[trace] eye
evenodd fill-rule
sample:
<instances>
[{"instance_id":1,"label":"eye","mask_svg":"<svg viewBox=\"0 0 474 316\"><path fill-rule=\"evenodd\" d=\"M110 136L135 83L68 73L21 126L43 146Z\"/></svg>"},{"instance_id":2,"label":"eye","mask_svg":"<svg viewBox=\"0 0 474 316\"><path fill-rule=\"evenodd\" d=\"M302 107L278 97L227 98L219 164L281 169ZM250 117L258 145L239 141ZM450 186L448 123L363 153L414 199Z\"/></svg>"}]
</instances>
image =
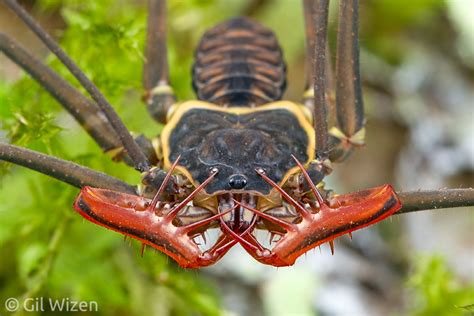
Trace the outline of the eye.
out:
<instances>
[{"instance_id":1,"label":"eye","mask_svg":"<svg viewBox=\"0 0 474 316\"><path fill-rule=\"evenodd\" d=\"M239 190L244 188L247 184L247 179L244 175L238 174L234 175L232 175L229 179L229 185L231 188Z\"/></svg>"}]
</instances>

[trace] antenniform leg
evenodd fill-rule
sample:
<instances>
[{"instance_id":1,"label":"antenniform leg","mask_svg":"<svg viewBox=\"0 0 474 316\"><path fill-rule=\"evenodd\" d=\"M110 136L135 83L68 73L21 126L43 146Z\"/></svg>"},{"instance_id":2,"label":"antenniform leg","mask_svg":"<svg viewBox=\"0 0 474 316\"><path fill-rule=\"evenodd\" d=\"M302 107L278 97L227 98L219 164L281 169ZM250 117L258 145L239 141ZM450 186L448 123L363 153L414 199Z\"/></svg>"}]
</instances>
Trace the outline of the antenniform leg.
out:
<instances>
[{"instance_id":1,"label":"antenniform leg","mask_svg":"<svg viewBox=\"0 0 474 316\"><path fill-rule=\"evenodd\" d=\"M325 40L321 36L327 32L327 26L324 20L320 20L314 15L322 16L326 16L329 8L326 4L320 1L310 0L303 0L303 5L305 24L306 52L305 65L305 85L303 99L303 104L313 113L315 113L315 94L314 92L315 80L319 80L318 87L321 87L321 83L324 84L326 101L325 104L327 111L327 122L328 126L335 126L336 114L334 99L334 81L330 50L326 39L326 49L324 58L317 62L316 69L314 66L316 50L315 49L315 40L319 35L319 40ZM319 70L323 61L325 66L324 73L324 78L316 77L312 74ZM319 54L319 58L323 57ZM319 24L315 25L317 21ZM319 102L321 107L321 100Z\"/></svg>"},{"instance_id":2,"label":"antenniform leg","mask_svg":"<svg viewBox=\"0 0 474 316\"><path fill-rule=\"evenodd\" d=\"M144 67L144 79L143 83L145 91L144 99L146 103L148 111L153 118L159 122L166 123L166 116L169 109L176 101L173 90L169 83L169 74L167 55L166 30L166 0L149 0L148 7L148 15L147 38L145 54L146 60Z\"/></svg>"},{"instance_id":3,"label":"antenniform leg","mask_svg":"<svg viewBox=\"0 0 474 316\"><path fill-rule=\"evenodd\" d=\"M356 146L363 146L365 137L363 103L360 82L359 63L358 24L358 0L341 1L339 10L336 64L336 79L334 83L329 48L326 40L327 34L328 0L303 0L306 29L306 44L307 48L306 59L306 78L305 93L303 99L304 103L313 113L317 142L316 155L322 162L327 155L332 162L340 162L346 159Z\"/></svg>"},{"instance_id":4,"label":"antenniform leg","mask_svg":"<svg viewBox=\"0 0 474 316\"><path fill-rule=\"evenodd\" d=\"M30 54L17 42L5 34L0 33L0 50L13 61L20 66L26 71L46 89L73 116L96 141L103 150L107 151L117 147L122 146L120 140L98 107L89 99L67 82L57 73Z\"/></svg>"},{"instance_id":5,"label":"antenniform leg","mask_svg":"<svg viewBox=\"0 0 474 316\"><path fill-rule=\"evenodd\" d=\"M329 118L334 118L334 107L329 106L327 98L330 95L331 81L330 61L328 56L327 33L329 2L328 0L303 0L303 5L306 28L306 74L305 93L303 97L305 105L312 110L316 142L315 151L315 158L307 167L307 171L314 182L319 183L332 171L331 163L329 159L330 148L329 147L329 135L328 128Z\"/></svg>"},{"instance_id":6,"label":"antenniform leg","mask_svg":"<svg viewBox=\"0 0 474 316\"><path fill-rule=\"evenodd\" d=\"M0 33L0 50L13 61L27 72L51 94L75 119L97 143L103 151L111 155L114 161L123 160L128 164L133 165L133 163L124 151L121 141L119 137L101 110L93 101L86 97L78 90L66 81L58 74L33 56L14 40L5 34ZM157 159L154 151L151 142L141 135L136 138L137 143L150 161L154 163Z\"/></svg>"},{"instance_id":7,"label":"antenniform leg","mask_svg":"<svg viewBox=\"0 0 474 316\"><path fill-rule=\"evenodd\" d=\"M32 169L79 188L86 186L94 186L131 194L137 194L136 189L132 186L120 180L102 173L77 164L70 161L64 160L24 148L2 142L0 142L0 160L6 161Z\"/></svg>"},{"instance_id":8,"label":"antenniform leg","mask_svg":"<svg viewBox=\"0 0 474 316\"><path fill-rule=\"evenodd\" d=\"M236 201L236 203L248 209L263 218L279 226L285 231L272 249L266 249L250 234L241 237L247 242L239 241L249 254L259 261L263 263L275 266L288 266L293 264L297 258L309 250L326 242L332 242L335 238L378 222L397 212L401 207L401 203L391 186L387 185L350 194L334 196L329 202L324 200L303 166L297 162L310 187L313 198L312 202L305 206L294 199L261 171L258 171L261 176L280 193L286 202L293 207L301 215L301 221L296 223L289 223Z\"/></svg>"},{"instance_id":9,"label":"antenniform leg","mask_svg":"<svg viewBox=\"0 0 474 316\"><path fill-rule=\"evenodd\" d=\"M6 5L19 17L25 22L25 23L58 58L62 62L81 84L91 96L103 113L112 127L115 131L127 153L133 162L134 168L142 172L150 169L150 162L140 148L120 118L105 97L99 90L87 77L74 62L61 48L45 30L30 16L26 10L14 0L3 0Z\"/></svg>"}]
</instances>

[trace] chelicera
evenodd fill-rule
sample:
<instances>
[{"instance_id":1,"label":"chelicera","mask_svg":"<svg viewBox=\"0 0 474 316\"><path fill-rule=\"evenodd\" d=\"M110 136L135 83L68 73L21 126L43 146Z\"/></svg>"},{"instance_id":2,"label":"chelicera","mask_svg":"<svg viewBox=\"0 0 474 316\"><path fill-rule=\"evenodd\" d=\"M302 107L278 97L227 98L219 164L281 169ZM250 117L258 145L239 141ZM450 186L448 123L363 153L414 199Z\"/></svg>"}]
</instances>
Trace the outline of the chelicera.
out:
<instances>
[{"instance_id":1,"label":"chelicera","mask_svg":"<svg viewBox=\"0 0 474 316\"><path fill-rule=\"evenodd\" d=\"M150 0L144 73L145 103L152 117L165 126L160 136L150 140L142 136L133 138L107 100L42 28L13 0L3 0L26 23L76 77L93 99L87 98L7 36L0 34L0 49L39 82L75 117L103 150L112 154L116 160L122 160L142 173L142 182L135 187L99 172L63 160L4 143L0 143L0 158L38 171L80 188L74 207L82 216L92 222L136 239L165 253L184 268L198 268L215 263L232 247L238 243L252 256L262 263L277 266L291 266L298 257L313 248L340 236L373 224L396 213L447 206L474 204L473 189L396 194L390 184L349 194L338 195L324 188L322 180L332 171L332 163L344 161L354 148L363 145L365 131L358 56L358 1L340 1L339 13L337 61L334 79L326 39L327 33L328 1L303 1L306 25L307 51L306 89L301 102L281 100L286 84L286 68L278 42L271 30L248 18L235 18L220 24L206 32L199 43L193 68L193 85L198 100L178 102L169 81L166 46L166 2L161 0ZM205 248L199 246L194 239L217 227L221 231L216 241ZM256 237L256 230L267 230L272 238L269 246L264 246Z\"/></svg>"}]
</instances>

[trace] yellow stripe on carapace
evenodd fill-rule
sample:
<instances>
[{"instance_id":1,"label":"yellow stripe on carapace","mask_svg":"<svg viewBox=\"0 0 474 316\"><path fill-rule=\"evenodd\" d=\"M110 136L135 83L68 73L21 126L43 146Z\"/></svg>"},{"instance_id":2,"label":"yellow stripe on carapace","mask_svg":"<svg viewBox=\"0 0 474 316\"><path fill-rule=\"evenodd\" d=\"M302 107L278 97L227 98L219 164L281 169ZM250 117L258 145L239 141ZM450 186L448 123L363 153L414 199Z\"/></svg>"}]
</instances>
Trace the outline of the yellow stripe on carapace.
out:
<instances>
[{"instance_id":1,"label":"yellow stripe on carapace","mask_svg":"<svg viewBox=\"0 0 474 316\"><path fill-rule=\"evenodd\" d=\"M304 112L304 106L288 101L277 101L253 108L247 107L224 107L198 100L191 100L173 106L173 112L167 123L163 129L161 135L161 142L164 159L164 169L168 171L172 163L169 160L170 148L169 139L172 132L184 114L191 110L199 109L216 111L239 115L243 115L251 113L274 110L287 110L295 116L301 126L305 131L308 137L308 147L307 149L308 161L301 163L308 164L314 159L315 141L315 131ZM196 184L189 171L185 168L179 165L175 168L185 175L195 186ZM296 165L287 172L280 183L283 184L293 174L299 170Z\"/></svg>"}]
</instances>

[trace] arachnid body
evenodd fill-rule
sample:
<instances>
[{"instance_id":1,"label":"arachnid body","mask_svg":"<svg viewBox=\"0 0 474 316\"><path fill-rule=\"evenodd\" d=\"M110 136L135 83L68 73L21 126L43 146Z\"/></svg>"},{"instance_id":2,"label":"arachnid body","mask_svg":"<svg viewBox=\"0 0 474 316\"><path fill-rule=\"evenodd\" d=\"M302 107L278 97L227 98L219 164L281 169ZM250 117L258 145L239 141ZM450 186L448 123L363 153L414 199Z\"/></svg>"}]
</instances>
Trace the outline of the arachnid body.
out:
<instances>
[{"instance_id":1,"label":"arachnid body","mask_svg":"<svg viewBox=\"0 0 474 316\"><path fill-rule=\"evenodd\" d=\"M193 72L193 85L198 101L177 102L168 77L165 24L166 6L164 1L149 1L149 12L144 83L146 105L153 118L166 125L160 135L152 141L142 137L133 138L102 94L39 26L14 0L4 0L18 14L72 72L93 98L87 99L47 67L31 60L26 52L5 35L0 38L2 51L44 85L87 130L103 150L112 153L142 173L142 182L138 189L119 180L80 166L7 144L0 144L0 158L34 169L82 189L74 205L76 210L90 221L139 240L167 254L183 267L196 268L213 264L237 243L260 262L276 266L292 265L301 254L321 244L384 219L408 205L407 210L428 208L438 201L418 205L412 195L406 193L401 200L389 185L345 195L335 195L323 187L322 181L332 170L332 162L343 161L354 148L362 145L364 137L364 118L358 64L358 1L340 1L339 16L337 60L335 79L331 78L326 37L327 29L328 1L304 1L308 55L307 87L301 103L280 100L286 85L286 68L277 39L270 30L247 18L236 18L222 23L206 32L197 49ZM220 228L220 234L216 242L205 249L198 246L194 239L212 228ZM256 239L255 232L260 229L278 237L269 250ZM456 191L452 206L461 205ZM472 196L472 189L460 192Z\"/></svg>"}]
</instances>

